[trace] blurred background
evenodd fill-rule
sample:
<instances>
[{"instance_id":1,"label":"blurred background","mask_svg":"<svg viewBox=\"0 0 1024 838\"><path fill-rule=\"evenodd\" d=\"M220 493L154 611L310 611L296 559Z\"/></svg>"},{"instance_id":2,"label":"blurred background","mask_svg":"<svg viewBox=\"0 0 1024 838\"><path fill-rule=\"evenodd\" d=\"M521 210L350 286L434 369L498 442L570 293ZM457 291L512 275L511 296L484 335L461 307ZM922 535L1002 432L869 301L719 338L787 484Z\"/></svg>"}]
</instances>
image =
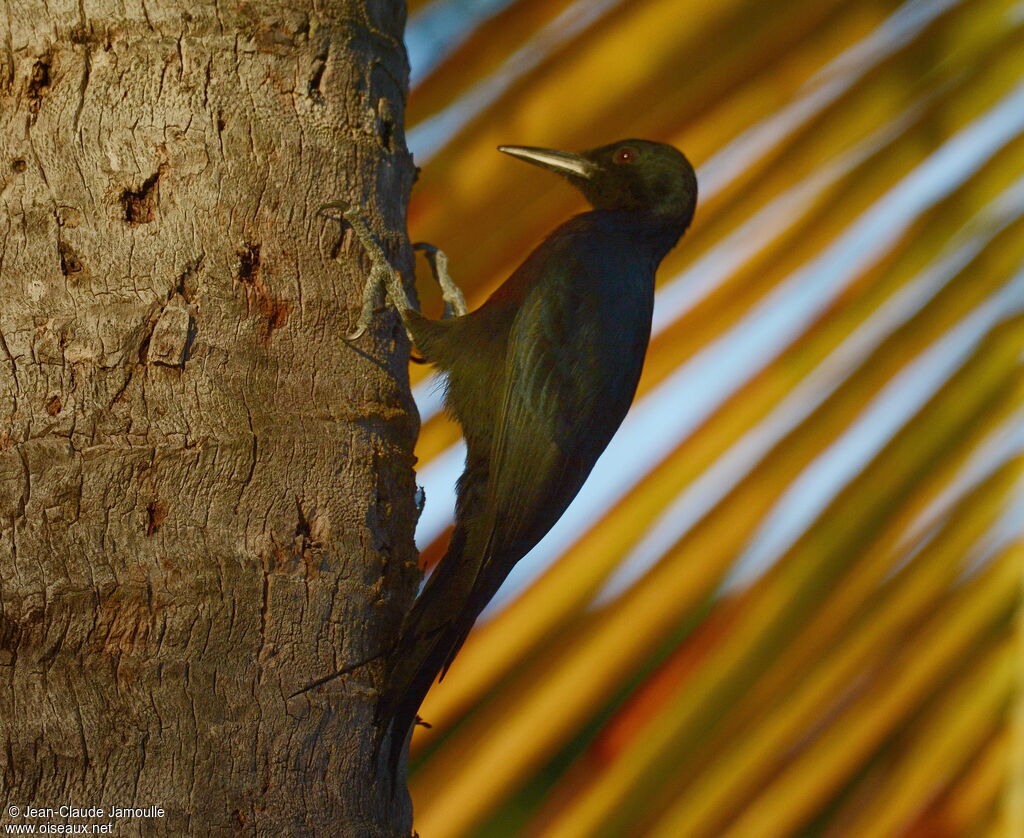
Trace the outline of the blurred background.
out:
<instances>
[{"instance_id":1,"label":"blurred background","mask_svg":"<svg viewBox=\"0 0 1024 838\"><path fill-rule=\"evenodd\" d=\"M672 142L699 170L700 200L694 225L660 270L652 343L634 409L574 505L547 539L520 564L420 713L434 727L416 730L412 781L417 829L424 838L611 838L811 838L1021 838L1024 834L1024 741L1017 683L1024 670L1024 618L1018 618L1024 560L1024 2L1010 0L411 0L407 38L413 75L407 139L422 171L410 208L410 234L445 249L472 308L479 305L546 233L584 205L560 179L495 152L501 142L580 150L630 136ZM410 368L424 424L417 454L427 501L417 537L427 564L443 554L463 452L457 428L444 417L430 369ZM419 288L428 314L441 307L421 262Z\"/></svg>"}]
</instances>

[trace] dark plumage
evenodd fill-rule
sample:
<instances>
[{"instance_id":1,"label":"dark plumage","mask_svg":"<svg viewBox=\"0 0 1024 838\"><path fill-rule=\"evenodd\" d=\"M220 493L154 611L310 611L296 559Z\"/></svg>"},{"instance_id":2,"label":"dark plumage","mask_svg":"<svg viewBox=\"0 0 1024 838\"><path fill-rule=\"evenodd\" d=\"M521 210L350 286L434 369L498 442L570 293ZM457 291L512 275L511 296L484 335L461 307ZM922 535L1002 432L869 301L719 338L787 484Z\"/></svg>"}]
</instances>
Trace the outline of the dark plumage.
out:
<instances>
[{"instance_id":1,"label":"dark plumage","mask_svg":"<svg viewBox=\"0 0 1024 838\"><path fill-rule=\"evenodd\" d=\"M462 427L467 443L466 469L459 481L455 528L449 548L405 620L397 646L389 658L378 711L380 737L390 736L388 752L393 775L418 709L434 679L447 671L476 619L513 567L547 533L572 501L627 412L636 389L650 334L656 268L692 221L698 188L693 170L683 154L664 144L630 139L578 154L521 147L502 147L501 151L561 173L586 196L595 209L570 219L549 235L514 273L477 311L450 320L432 321L410 309L401 314L422 356L448 375L447 406Z\"/></svg>"}]
</instances>

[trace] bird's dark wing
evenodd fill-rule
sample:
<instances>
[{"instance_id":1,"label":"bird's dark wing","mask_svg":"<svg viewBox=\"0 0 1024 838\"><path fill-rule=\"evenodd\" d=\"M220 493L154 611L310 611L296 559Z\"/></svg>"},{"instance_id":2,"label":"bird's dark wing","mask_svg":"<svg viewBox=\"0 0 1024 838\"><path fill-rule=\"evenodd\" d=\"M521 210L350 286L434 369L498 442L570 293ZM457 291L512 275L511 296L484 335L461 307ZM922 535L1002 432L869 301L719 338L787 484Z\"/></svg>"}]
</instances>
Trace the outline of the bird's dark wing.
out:
<instances>
[{"instance_id":1,"label":"bird's dark wing","mask_svg":"<svg viewBox=\"0 0 1024 838\"><path fill-rule=\"evenodd\" d=\"M497 413L489 462L488 490L484 515L489 535L485 560L505 552L521 540L530 537L547 519L554 523L579 489L578 478L566 483L589 459L594 460L604 444L590 457L596 443L592 434L600 416L598 401L601 391L598 365L599 327L591 313L592 301L580 299L575 323L569 323L569 306L552 307L546 295L534 294L526 298L509 335L505 384Z\"/></svg>"},{"instance_id":2,"label":"bird's dark wing","mask_svg":"<svg viewBox=\"0 0 1024 838\"><path fill-rule=\"evenodd\" d=\"M510 331L506 362L506 377L498 408L489 460L487 490L480 516L463 551L463 560L476 563L476 575L465 611L460 620L467 632L481 609L492 598L516 562L532 549L557 521L574 498L630 406L641 368L648 331L642 320L629 319L642 325L635 334L607 334L609 311L602 309L600 296L589 294L547 294L534 292L525 298ZM461 641L451 649L442 672L442 677L461 645Z\"/></svg>"},{"instance_id":3,"label":"bird's dark wing","mask_svg":"<svg viewBox=\"0 0 1024 838\"><path fill-rule=\"evenodd\" d=\"M555 244L560 251L523 301L510 330L506 356L506 376L492 443L485 515L490 534L486 560L524 547L529 550L549 529L569 505L627 413L635 393L649 337L653 294L653 270L633 260L627 248L605 253L591 243L569 236Z\"/></svg>"}]
</instances>

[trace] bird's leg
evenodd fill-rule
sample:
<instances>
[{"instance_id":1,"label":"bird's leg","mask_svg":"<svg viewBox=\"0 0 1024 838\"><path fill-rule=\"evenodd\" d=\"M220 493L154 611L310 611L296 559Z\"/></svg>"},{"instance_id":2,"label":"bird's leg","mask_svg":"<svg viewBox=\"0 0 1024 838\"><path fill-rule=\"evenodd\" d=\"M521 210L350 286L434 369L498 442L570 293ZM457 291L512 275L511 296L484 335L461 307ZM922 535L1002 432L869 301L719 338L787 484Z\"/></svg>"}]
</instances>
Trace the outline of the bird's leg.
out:
<instances>
[{"instance_id":1,"label":"bird's leg","mask_svg":"<svg viewBox=\"0 0 1024 838\"><path fill-rule=\"evenodd\" d=\"M459 317L467 314L467 307L463 293L448 273L448 258L444 251L426 242L414 243L413 248L424 252L434 278L440 287L445 304L444 313L445 319L454 316Z\"/></svg>"},{"instance_id":2,"label":"bird's leg","mask_svg":"<svg viewBox=\"0 0 1024 838\"><path fill-rule=\"evenodd\" d=\"M417 311L410 299L398 274L391 265L358 208L343 201L336 201L321 206L319 212L326 210L341 210L343 217L349 224L371 260L371 269L364 288L360 316L354 331L345 336L346 341L355 340L365 332L372 320L381 288L385 289L388 299L397 310L402 319L408 333L407 315L409 311Z\"/></svg>"}]
</instances>

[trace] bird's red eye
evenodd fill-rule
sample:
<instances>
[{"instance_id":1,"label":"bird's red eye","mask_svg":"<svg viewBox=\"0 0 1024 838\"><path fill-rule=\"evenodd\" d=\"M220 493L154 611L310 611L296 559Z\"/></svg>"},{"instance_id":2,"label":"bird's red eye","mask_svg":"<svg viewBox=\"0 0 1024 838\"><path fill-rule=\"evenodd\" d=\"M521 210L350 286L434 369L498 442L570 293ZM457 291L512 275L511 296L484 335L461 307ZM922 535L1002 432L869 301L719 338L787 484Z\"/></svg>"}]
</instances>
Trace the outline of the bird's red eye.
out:
<instances>
[{"instance_id":1,"label":"bird's red eye","mask_svg":"<svg viewBox=\"0 0 1024 838\"><path fill-rule=\"evenodd\" d=\"M631 163L635 160L637 155L634 149L627 147L617 149L613 156L613 162L617 164L627 164Z\"/></svg>"}]
</instances>

